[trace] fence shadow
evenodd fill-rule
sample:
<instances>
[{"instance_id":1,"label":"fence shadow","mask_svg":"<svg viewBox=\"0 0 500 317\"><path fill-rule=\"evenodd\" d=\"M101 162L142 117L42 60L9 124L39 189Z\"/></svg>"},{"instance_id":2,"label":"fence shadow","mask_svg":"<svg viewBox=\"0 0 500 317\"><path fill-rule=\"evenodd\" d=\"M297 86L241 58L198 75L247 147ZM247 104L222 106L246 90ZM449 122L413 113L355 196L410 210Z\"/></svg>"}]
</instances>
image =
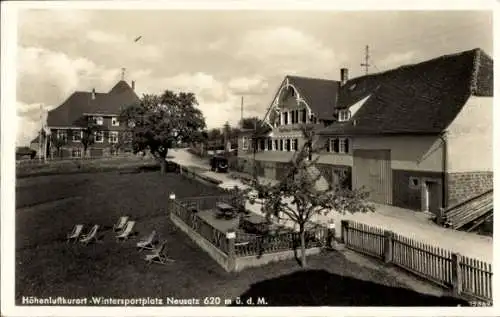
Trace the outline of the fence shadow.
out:
<instances>
[{"instance_id":1,"label":"fence shadow","mask_svg":"<svg viewBox=\"0 0 500 317\"><path fill-rule=\"evenodd\" d=\"M268 306L450 306L470 306L466 301L450 297L441 297L423 294L407 289L388 286L330 273L324 270L301 270L288 275L262 281L254 284L244 293L240 295L241 305L256 305L258 298L264 298ZM247 300L251 298L253 303L247 304Z\"/></svg>"}]
</instances>

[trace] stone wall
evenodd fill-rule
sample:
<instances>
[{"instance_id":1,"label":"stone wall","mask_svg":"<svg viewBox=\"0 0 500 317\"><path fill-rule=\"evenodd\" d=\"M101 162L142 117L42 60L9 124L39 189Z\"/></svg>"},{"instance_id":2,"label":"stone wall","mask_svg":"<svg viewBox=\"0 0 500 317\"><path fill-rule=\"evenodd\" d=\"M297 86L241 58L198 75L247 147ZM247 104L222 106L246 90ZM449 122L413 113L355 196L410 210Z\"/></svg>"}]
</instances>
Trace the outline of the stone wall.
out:
<instances>
[{"instance_id":1,"label":"stone wall","mask_svg":"<svg viewBox=\"0 0 500 317\"><path fill-rule=\"evenodd\" d=\"M448 206L451 206L481 194L489 190L493 189L493 172L464 172L460 173L448 173Z\"/></svg>"}]
</instances>

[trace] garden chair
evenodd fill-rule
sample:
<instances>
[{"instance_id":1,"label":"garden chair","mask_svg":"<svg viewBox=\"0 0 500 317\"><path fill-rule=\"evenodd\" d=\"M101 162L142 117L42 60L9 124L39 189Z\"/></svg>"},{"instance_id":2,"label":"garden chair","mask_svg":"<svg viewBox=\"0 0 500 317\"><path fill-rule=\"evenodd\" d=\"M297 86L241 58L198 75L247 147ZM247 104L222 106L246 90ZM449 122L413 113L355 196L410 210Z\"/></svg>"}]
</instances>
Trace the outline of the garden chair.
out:
<instances>
[{"instance_id":1,"label":"garden chair","mask_svg":"<svg viewBox=\"0 0 500 317\"><path fill-rule=\"evenodd\" d=\"M150 264L153 262L162 264L166 264L168 262L175 262L175 260L171 259L166 256L166 247L167 243L168 242L164 241L155 249L154 249L152 253L147 255L144 259Z\"/></svg>"},{"instance_id":2,"label":"garden chair","mask_svg":"<svg viewBox=\"0 0 500 317\"><path fill-rule=\"evenodd\" d=\"M129 217L127 216L123 216L121 217L120 217L117 223L113 225L113 229L115 232L122 231L126 224L127 224Z\"/></svg>"},{"instance_id":3,"label":"garden chair","mask_svg":"<svg viewBox=\"0 0 500 317\"><path fill-rule=\"evenodd\" d=\"M81 236L80 241L82 243L85 245L89 244L92 240L93 241L97 242L97 232L99 228L99 225L94 225L88 233Z\"/></svg>"},{"instance_id":4,"label":"garden chair","mask_svg":"<svg viewBox=\"0 0 500 317\"><path fill-rule=\"evenodd\" d=\"M127 240L130 236L130 235L134 233L134 231L133 230L136 222L134 221L128 221L125 226L122 232L121 232L116 236L117 240Z\"/></svg>"},{"instance_id":5,"label":"garden chair","mask_svg":"<svg viewBox=\"0 0 500 317\"><path fill-rule=\"evenodd\" d=\"M81 234L83 229L83 225L82 224L78 224L76 225L75 225L71 233L67 234L67 242L70 242L72 239L75 243L77 241Z\"/></svg>"},{"instance_id":6,"label":"garden chair","mask_svg":"<svg viewBox=\"0 0 500 317\"><path fill-rule=\"evenodd\" d=\"M149 236L145 239L142 240L137 243L137 248L139 248L139 252L146 249L147 250L154 250L154 244L156 236L156 232L154 229Z\"/></svg>"}]
</instances>

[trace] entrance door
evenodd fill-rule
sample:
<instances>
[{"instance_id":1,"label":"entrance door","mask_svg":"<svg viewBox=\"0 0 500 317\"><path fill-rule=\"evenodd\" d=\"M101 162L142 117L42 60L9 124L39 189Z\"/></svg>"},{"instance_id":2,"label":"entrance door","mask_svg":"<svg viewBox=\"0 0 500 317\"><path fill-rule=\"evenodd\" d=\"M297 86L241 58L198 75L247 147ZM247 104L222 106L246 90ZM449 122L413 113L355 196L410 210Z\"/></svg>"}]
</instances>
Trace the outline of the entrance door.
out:
<instances>
[{"instance_id":1,"label":"entrance door","mask_svg":"<svg viewBox=\"0 0 500 317\"><path fill-rule=\"evenodd\" d=\"M440 187L438 182L434 181L425 181L424 187L423 204L423 211L427 211L437 215L439 214L440 204L441 204L440 191Z\"/></svg>"}]
</instances>

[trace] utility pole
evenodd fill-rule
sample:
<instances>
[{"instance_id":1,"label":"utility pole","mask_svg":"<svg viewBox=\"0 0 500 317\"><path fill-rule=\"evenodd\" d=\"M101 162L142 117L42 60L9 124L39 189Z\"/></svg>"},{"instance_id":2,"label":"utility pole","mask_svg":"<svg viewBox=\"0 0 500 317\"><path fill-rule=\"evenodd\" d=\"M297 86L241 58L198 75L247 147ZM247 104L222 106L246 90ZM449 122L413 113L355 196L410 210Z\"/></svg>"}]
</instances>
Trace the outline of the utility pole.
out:
<instances>
[{"instance_id":1,"label":"utility pole","mask_svg":"<svg viewBox=\"0 0 500 317\"><path fill-rule=\"evenodd\" d=\"M42 159L42 148L43 150L42 143L42 138L44 126L43 121L43 108L41 104L40 105L40 122L41 126L40 127L38 139L39 139L39 149L38 156L40 162Z\"/></svg>"},{"instance_id":2,"label":"utility pole","mask_svg":"<svg viewBox=\"0 0 500 317\"><path fill-rule=\"evenodd\" d=\"M360 66L365 68L365 74L367 75L369 71L369 67L371 66L369 63L369 57L370 59L369 51L369 47L367 44L365 47L365 59L364 63L361 63Z\"/></svg>"},{"instance_id":3,"label":"utility pole","mask_svg":"<svg viewBox=\"0 0 500 317\"><path fill-rule=\"evenodd\" d=\"M242 129L243 127L243 119L244 103L244 98L245 97L241 96L241 112L240 125Z\"/></svg>"}]
</instances>

